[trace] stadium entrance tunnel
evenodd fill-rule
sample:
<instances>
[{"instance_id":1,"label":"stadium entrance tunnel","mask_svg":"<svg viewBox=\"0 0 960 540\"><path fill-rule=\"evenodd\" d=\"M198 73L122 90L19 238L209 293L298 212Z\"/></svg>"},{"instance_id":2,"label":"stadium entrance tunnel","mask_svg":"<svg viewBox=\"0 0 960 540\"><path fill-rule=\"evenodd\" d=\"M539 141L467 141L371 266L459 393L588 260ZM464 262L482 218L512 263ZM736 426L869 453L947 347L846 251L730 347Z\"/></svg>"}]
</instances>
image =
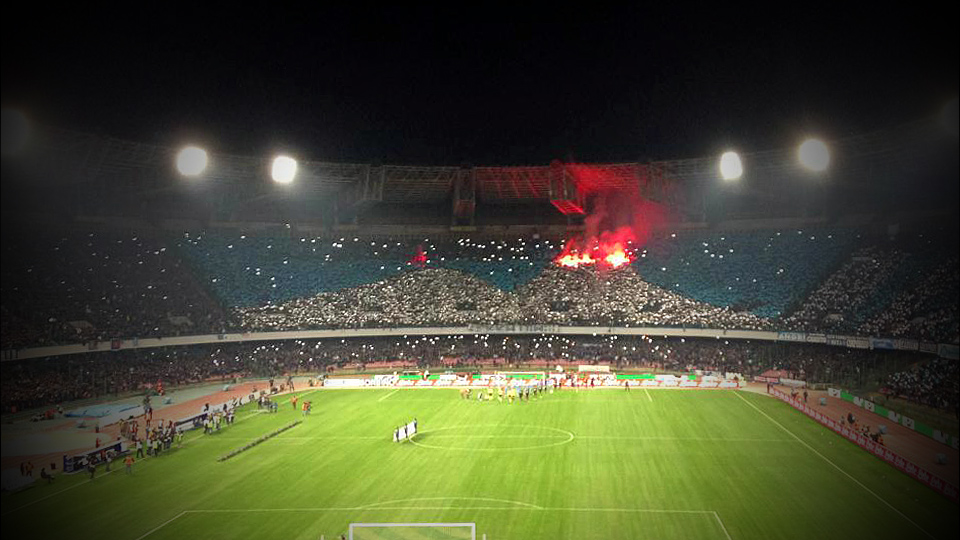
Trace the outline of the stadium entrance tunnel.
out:
<instances>
[{"instance_id":1,"label":"stadium entrance tunnel","mask_svg":"<svg viewBox=\"0 0 960 540\"><path fill-rule=\"evenodd\" d=\"M575 439L575 434L567 430L553 427L529 425L502 425L486 424L442 427L420 431L409 442L423 448L485 452L494 452L542 449L568 444Z\"/></svg>"}]
</instances>

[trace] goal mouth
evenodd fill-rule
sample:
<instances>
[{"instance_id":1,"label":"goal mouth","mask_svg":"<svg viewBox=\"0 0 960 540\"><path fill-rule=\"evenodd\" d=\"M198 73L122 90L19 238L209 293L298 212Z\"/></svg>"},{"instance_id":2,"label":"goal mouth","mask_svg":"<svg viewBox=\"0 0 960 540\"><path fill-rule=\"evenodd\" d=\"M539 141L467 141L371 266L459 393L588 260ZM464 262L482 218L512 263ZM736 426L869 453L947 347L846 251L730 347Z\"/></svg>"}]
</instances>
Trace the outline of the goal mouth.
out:
<instances>
[{"instance_id":1,"label":"goal mouth","mask_svg":"<svg viewBox=\"0 0 960 540\"><path fill-rule=\"evenodd\" d=\"M393 522L391 523L350 523L349 528L349 540L476 540L476 523L407 523Z\"/></svg>"}]
</instances>

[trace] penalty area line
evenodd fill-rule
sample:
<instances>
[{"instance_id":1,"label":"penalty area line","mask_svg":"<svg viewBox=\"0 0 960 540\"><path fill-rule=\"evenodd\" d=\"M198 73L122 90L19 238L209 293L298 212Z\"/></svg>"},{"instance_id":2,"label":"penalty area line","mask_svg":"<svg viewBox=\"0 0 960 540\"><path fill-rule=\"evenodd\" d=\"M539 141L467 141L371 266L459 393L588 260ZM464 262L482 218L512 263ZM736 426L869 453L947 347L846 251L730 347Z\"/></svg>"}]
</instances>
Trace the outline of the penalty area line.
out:
<instances>
[{"instance_id":1,"label":"penalty area line","mask_svg":"<svg viewBox=\"0 0 960 540\"><path fill-rule=\"evenodd\" d=\"M186 510L181 512L172 518L162 523L156 527L145 533L135 540L141 540L152 534L188 513L190 511Z\"/></svg>"},{"instance_id":2,"label":"penalty area line","mask_svg":"<svg viewBox=\"0 0 960 540\"><path fill-rule=\"evenodd\" d=\"M712 511L715 518L727 539L728 540L732 540L732 539L728 531L720 517L718 512Z\"/></svg>"},{"instance_id":3,"label":"penalty area line","mask_svg":"<svg viewBox=\"0 0 960 540\"><path fill-rule=\"evenodd\" d=\"M653 402L653 401L652 397L647 388L643 388L644 391L649 401L649 402Z\"/></svg>"},{"instance_id":4,"label":"penalty area line","mask_svg":"<svg viewBox=\"0 0 960 540\"><path fill-rule=\"evenodd\" d=\"M400 500L361 506L345 507L261 508L231 509L186 509L135 539L142 540L188 514L268 513L301 512L349 512L405 510L414 511L493 511L516 510L562 512L637 513L695 515L710 516L712 515L727 540L733 540L717 511L713 510L655 509L631 508L565 507L543 507L532 504L506 500L482 498L439 497L433 498ZM449 505L433 506L378 506L379 504L388 505L405 502L426 501L441 501L444 500L471 500L509 503L516 506L453 506Z\"/></svg>"},{"instance_id":5,"label":"penalty area line","mask_svg":"<svg viewBox=\"0 0 960 540\"><path fill-rule=\"evenodd\" d=\"M931 538L936 538L928 532L901 511L828 458L779 422L741 396L737 391L733 393L746 404L758 412L812 452L859 486L910 523L927 536Z\"/></svg>"}]
</instances>

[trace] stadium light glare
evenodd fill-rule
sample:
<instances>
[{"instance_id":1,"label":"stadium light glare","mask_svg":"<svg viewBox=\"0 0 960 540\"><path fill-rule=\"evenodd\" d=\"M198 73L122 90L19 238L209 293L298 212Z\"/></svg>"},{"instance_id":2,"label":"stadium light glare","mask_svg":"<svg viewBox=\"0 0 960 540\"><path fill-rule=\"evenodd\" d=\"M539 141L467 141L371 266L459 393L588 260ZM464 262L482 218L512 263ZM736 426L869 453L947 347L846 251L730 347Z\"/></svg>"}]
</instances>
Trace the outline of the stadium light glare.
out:
<instances>
[{"instance_id":1,"label":"stadium light glare","mask_svg":"<svg viewBox=\"0 0 960 540\"><path fill-rule=\"evenodd\" d=\"M208 164L208 156L206 151L196 146L187 146L180 151L177 156L176 163L177 169L183 176L192 177L199 176L206 168Z\"/></svg>"},{"instance_id":2,"label":"stadium light glare","mask_svg":"<svg viewBox=\"0 0 960 540\"><path fill-rule=\"evenodd\" d=\"M738 153L733 151L727 151L721 155L719 167L722 178L727 181L733 181L741 178L743 174L743 168L741 159Z\"/></svg>"},{"instance_id":3,"label":"stadium light glare","mask_svg":"<svg viewBox=\"0 0 960 540\"><path fill-rule=\"evenodd\" d=\"M825 143L818 139L813 138L809 138L800 145L798 151L798 159L802 166L814 172L824 172L829 166L831 157L830 152Z\"/></svg>"},{"instance_id":4,"label":"stadium light glare","mask_svg":"<svg viewBox=\"0 0 960 540\"><path fill-rule=\"evenodd\" d=\"M297 172L297 161L290 157L281 155L276 157L273 161L271 172L272 179L276 182L282 184L288 184L292 183L296 176Z\"/></svg>"}]
</instances>

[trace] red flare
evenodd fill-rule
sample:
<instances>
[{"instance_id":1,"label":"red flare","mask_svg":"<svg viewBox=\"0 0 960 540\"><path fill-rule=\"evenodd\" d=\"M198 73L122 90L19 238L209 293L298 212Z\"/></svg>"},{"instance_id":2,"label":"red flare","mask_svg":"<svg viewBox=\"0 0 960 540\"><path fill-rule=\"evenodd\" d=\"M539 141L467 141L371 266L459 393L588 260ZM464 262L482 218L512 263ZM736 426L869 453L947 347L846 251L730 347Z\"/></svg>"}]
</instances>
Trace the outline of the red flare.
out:
<instances>
[{"instance_id":1,"label":"red flare","mask_svg":"<svg viewBox=\"0 0 960 540\"><path fill-rule=\"evenodd\" d=\"M592 249L582 249L577 247L579 241L572 239L567 242L562 252L553 260L558 266L573 268L598 264L612 268L619 268L633 261L633 256L626 250L621 242L606 243L602 242L594 245Z\"/></svg>"}]
</instances>

